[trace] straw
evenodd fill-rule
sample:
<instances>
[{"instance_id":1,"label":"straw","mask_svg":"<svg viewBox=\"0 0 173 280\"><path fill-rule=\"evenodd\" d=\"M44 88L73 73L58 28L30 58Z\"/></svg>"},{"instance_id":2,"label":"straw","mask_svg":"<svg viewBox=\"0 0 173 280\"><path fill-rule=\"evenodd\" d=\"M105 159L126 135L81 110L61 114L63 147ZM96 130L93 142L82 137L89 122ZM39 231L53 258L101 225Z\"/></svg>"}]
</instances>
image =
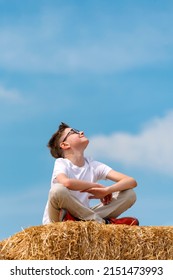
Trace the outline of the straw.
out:
<instances>
[{"instance_id":1,"label":"straw","mask_svg":"<svg viewBox=\"0 0 173 280\"><path fill-rule=\"evenodd\" d=\"M54 223L47 225L35 226L27 228L16 234L0 242L0 259L9 260L114 260L173 260L173 226L135 226L104 224L100 224L94 221L80 222L67 221L63 222Z\"/></svg>"}]
</instances>

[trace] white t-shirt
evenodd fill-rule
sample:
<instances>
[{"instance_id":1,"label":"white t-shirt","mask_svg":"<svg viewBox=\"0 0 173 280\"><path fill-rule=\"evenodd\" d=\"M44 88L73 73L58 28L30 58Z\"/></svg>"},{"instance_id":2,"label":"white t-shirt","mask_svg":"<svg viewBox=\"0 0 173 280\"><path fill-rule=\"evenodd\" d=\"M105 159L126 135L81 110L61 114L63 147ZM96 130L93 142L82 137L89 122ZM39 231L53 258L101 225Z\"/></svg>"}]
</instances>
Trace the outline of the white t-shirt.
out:
<instances>
[{"instance_id":1,"label":"white t-shirt","mask_svg":"<svg viewBox=\"0 0 173 280\"><path fill-rule=\"evenodd\" d=\"M58 174L64 173L68 178L78 179L84 181L96 183L97 181L106 179L106 177L109 172L112 168L100 162L92 160L91 158L87 157L86 159L85 157L85 162L84 166L80 167L74 165L71 161L67 159L61 158L56 159L54 166L51 182L51 187L54 183L54 180ZM74 196L79 200L81 201L84 206L89 207L89 200L88 198L89 194L84 192L69 190L73 196ZM49 223L50 222L48 214L48 202L47 204L44 212L43 219L43 224Z\"/></svg>"}]
</instances>

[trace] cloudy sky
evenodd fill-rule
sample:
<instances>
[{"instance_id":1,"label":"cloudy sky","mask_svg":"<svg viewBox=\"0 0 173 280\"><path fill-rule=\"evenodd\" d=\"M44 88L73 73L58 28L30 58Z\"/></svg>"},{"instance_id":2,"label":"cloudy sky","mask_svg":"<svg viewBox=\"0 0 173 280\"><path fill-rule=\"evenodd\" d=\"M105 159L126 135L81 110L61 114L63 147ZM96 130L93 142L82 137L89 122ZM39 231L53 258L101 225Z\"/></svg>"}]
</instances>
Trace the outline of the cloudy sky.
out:
<instances>
[{"instance_id":1,"label":"cloudy sky","mask_svg":"<svg viewBox=\"0 0 173 280\"><path fill-rule=\"evenodd\" d=\"M45 204L47 199L54 160L50 155L46 146L49 139L62 120L77 129L84 130L91 141L86 154L109 165L114 169L134 177L139 182L136 191L138 199L135 205L123 215L137 216L141 225L173 225L173 85L172 79L173 67L173 2L168 0L148 0L144 1L132 0L115 1L111 0L88 0L84 1L76 0L57 1L32 0L28 1L16 0L0 0L0 155L0 166L1 170L0 183L1 194L0 199L0 239L4 239L27 227L41 224Z\"/></svg>"}]
</instances>

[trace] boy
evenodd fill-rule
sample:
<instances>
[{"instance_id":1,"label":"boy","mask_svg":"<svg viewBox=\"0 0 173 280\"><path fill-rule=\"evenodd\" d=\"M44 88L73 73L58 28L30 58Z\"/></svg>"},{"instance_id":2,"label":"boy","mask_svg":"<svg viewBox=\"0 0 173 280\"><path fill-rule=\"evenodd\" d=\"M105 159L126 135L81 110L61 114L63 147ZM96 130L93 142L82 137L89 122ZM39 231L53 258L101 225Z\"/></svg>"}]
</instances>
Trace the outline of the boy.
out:
<instances>
[{"instance_id":1,"label":"boy","mask_svg":"<svg viewBox=\"0 0 173 280\"><path fill-rule=\"evenodd\" d=\"M116 219L118 216L134 204L136 196L132 189L138 185L133 178L114 170L110 167L100 162L96 161L84 156L84 152L89 142L83 131L76 130L70 127L65 123L61 123L58 130L53 135L49 141L48 146L52 155L56 159L52 176L51 187L47 204L44 213L43 220L43 224L54 222L70 220L94 220L100 223L112 224L118 224L139 225L138 219L129 217ZM99 204L93 207L89 207L89 199L98 199L102 200ZM99 180L103 180L107 179L115 182L106 187L98 182Z\"/></svg>"}]
</instances>

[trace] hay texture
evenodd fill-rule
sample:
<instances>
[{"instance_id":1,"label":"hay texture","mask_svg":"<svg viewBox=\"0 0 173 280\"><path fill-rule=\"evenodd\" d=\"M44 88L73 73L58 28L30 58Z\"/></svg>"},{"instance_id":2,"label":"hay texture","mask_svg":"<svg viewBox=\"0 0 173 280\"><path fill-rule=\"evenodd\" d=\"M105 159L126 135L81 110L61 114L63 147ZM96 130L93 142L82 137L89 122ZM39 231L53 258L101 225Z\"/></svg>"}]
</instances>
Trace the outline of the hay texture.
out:
<instances>
[{"instance_id":1,"label":"hay texture","mask_svg":"<svg viewBox=\"0 0 173 280\"><path fill-rule=\"evenodd\" d=\"M67 221L41 226L36 226L28 228L18 233L7 239L0 242L0 259L9 260L169 260L173 260L173 227L138 226L112 225L99 224L93 221L87 222L79 222Z\"/></svg>"}]
</instances>

